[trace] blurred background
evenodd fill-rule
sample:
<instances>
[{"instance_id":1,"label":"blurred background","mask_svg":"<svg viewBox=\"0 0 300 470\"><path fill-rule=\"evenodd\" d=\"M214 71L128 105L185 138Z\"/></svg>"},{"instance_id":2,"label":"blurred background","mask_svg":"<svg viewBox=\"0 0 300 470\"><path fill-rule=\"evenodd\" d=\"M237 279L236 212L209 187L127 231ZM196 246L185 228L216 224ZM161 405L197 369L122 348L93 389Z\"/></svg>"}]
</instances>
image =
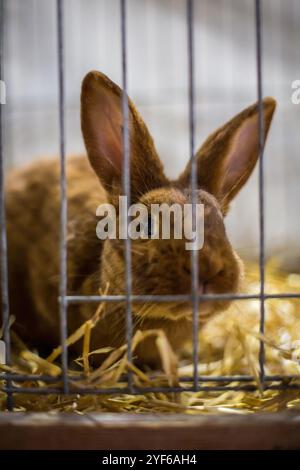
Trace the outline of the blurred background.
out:
<instances>
[{"instance_id":1,"label":"blurred background","mask_svg":"<svg viewBox=\"0 0 300 470\"><path fill-rule=\"evenodd\" d=\"M299 144L300 105L291 104L292 82L300 78L299 56L300 30L300 2L296 0L263 0L263 94L274 96L278 101L278 107L265 151L266 229L266 254L278 256L283 264L291 269L300 269L299 231L300 171ZM128 0L128 77L129 93L149 126L168 175L174 177L183 169L189 157L186 1L182 0ZM19 166L31 160L58 154L58 97L56 23L56 0L6 0L5 5L5 78L7 89L7 103L5 107L5 156L9 167ZM196 138L197 146L213 130L257 99L256 74L254 0L195 0ZM119 0L65 0L65 16L66 140L68 153L79 153L84 151L79 122L79 101L81 80L90 69L101 70L117 83L121 85L121 52ZM259 235L258 228L258 175L256 171L233 205L227 220L227 227L233 242L242 255L257 259Z\"/></svg>"}]
</instances>

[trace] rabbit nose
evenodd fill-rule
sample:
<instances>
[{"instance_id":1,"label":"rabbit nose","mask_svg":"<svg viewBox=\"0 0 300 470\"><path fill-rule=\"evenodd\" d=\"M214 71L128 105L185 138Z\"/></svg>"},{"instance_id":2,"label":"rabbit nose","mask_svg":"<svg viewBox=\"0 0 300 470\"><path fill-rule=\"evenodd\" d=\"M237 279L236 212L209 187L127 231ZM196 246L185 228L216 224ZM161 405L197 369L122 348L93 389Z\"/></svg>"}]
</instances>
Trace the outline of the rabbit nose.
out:
<instances>
[{"instance_id":1,"label":"rabbit nose","mask_svg":"<svg viewBox=\"0 0 300 470\"><path fill-rule=\"evenodd\" d=\"M204 284L210 282L224 270L224 263L222 259L211 256L207 256L209 257L199 257L199 281Z\"/></svg>"},{"instance_id":2,"label":"rabbit nose","mask_svg":"<svg viewBox=\"0 0 300 470\"><path fill-rule=\"evenodd\" d=\"M205 290L205 285L211 281L217 276L224 270L224 264L222 260L213 259L209 259L201 257L199 257L198 279L199 285L199 289ZM192 279L192 269L190 259L189 262L184 264L182 267L183 270L190 280ZM199 292L200 294L203 292Z\"/></svg>"}]
</instances>

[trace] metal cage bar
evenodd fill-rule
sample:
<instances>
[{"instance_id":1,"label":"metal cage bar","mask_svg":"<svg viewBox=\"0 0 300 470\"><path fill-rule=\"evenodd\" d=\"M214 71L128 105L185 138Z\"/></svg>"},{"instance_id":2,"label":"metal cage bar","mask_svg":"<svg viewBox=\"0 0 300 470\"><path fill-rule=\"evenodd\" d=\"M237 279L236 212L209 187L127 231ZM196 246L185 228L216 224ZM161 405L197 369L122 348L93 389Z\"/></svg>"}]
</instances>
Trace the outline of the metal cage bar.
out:
<instances>
[{"instance_id":1,"label":"metal cage bar","mask_svg":"<svg viewBox=\"0 0 300 470\"><path fill-rule=\"evenodd\" d=\"M119 394L129 394L136 395L148 393L173 393L194 392L194 387L193 385L185 387L179 386L168 386L146 387L135 387L131 389L125 384L125 387L104 388L75 388L67 394L77 395L96 395ZM230 385L198 385L198 391L207 392L214 391L257 391L257 384L236 384ZM61 394L61 388L55 387L51 388L25 387L12 387L4 387L3 390L7 393L21 393L41 395L54 394ZM265 390L300 390L300 383L295 383L287 384L282 383L276 384L265 385ZM191 384L193 381L191 378Z\"/></svg>"},{"instance_id":2,"label":"metal cage bar","mask_svg":"<svg viewBox=\"0 0 300 470\"><path fill-rule=\"evenodd\" d=\"M60 282L59 289L60 293L59 302L60 324L60 332L62 352L63 392L68 394L68 353L66 341L67 341L67 303L66 299L67 291L67 194L66 171L65 144L65 101L64 78L64 34L63 0L57 0L57 42L58 64L58 77L59 99L59 135L60 157L60 193L61 197L60 216Z\"/></svg>"},{"instance_id":3,"label":"metal cage bar","mask_svg":"<svg viewBox=\"0 0 300 470\"><path fill-rule=\"evenodd\" d=\"M121 42L122 64L122 84L123 88L122 97L123 129L123 191L126 198L126 217L128 222L128 210L131 198L130 177L130 147L129 124L129 104L127 90L127 35L126 26L127 0L120 0L121 22ZM126 331L127 355L128 362L132 363L132 336L133 332L132 311L132 271L131 248L131 241L128 233L124 241L125 249L125 287ZM133 388L131 371L129 371L128 378L128 389L132 392Z\"/></svg>"},{"instance_id":4,"label":"metal cage bar","mask_svg":"<svg viewBox=\"0 0 300 470\"><path fill-rule=\"evenodd\" d=\"M195 230L196 220L197 186L198 175L197 170L197 162L195 152L195 144L194 140L195 132L195 97L194 74L194 30L193 26L194 8L194 0L187 0L187 30L188 60L189 104L189 139L191 170L191 177L190 181L192 196L192 218L193 230ZM199 299L198 295L199 285L198 277L199 273L198 260L198 250L191 250L191 267L192 287L191 291L192 301L192 312L193 316L192 325L193 331L192 335L193 343L193 370L194 386L195 392L198 388L198 369L199 347L199 337L198 333L199 327L199 320L198 316L199 304Z\"/></svg>"},{"instance_id":5,"label":"metal cage bar","mask_svg":"<svg viewBox=\"0 0 300 470\"><path fill-rule=\"evenodd\" d=\"M34 374L22 374L2 372L0 374L0 378L5 379L16 382L37 381L43 381L47 383L57 383L61 381L61 376L54 377L52 376L41 374L42 375ZM208 383L212 382L254 382L256 377L249 375L222 375L214 376L198 375L199 383L202 382ZM265 375L265 382L284 382L286 383L292 380L300 379L299 375ZM68 377L70 382L77 382L84 379L85 375L78 375L74 376L70 375ZM180 378L180 382L184 383L193 381L193 376L184 376ZM121 378L121 382L127 381L127 376L125 373Z\"/></svg>"},{"instance_id":6,"label":"metal cage bar","mask_svg":"<svg viewBox=\"0 0 300 470\"><path fill-rule=\"evenodd\" d=\"M256 43L257 92L258 97L259 117L258 121L259 143L259 179L258 183L259 187L259 259L260 281L260 333L264 335L265 329L265 254L265 216L264 179L264 128L262 84L262 19L261 0L255 0L255 21ZM260 378L262 386L264 388L265 362L265 350L264 343L261 339L260 343L259 356Z\"/></svg>"},{"instance_id":7,"label":"metal cage bar","mask_svg":"<svg viewBox=\"0 0 300 470\"><path fill-rule=\"evenodd\" d=\"M84 302L98 303L101 302L120 302L126 300L125 295L105 295L101 296L95 295L85 296L73 295L69 295L65 297L68 304L74 304ZM135 302L149 302L162 303L175 301L192 301L192 296L183 294L175 295L131 295L131 299ZM262 296L260 293L256 294L238 293L236 294L225 293L221 294L198 294L198 300L248 300L252 299L256 300L260 300ZM286 292L288 293L281 293L275 294L264 293L263 296L264 300L281 299L300 299L300 293Z\"/></svg>"},{"instance_id":8,"label":"metal cage bar","mask_svg":"<svg viewBox=\"0 0 300 470\"><path fill-rule=\"evenodd\" d=\"M3 335L6 349L5 352L5 359L7 364L11 365L11 343L10 330L9 307L8 267L7 239L6 224L5 197L4 184L4 157L3 120L3 104L0 104L0 218L1 240L1 291ZM0 79L3 80L4 76L3 66L4 50L4 0L0 0L0 63ZM13 395L8 391L7 398L7 407L9 411L13 409ZM9 379L7 383L9 387L10 385Z\"/></svg>"}]
</instances>

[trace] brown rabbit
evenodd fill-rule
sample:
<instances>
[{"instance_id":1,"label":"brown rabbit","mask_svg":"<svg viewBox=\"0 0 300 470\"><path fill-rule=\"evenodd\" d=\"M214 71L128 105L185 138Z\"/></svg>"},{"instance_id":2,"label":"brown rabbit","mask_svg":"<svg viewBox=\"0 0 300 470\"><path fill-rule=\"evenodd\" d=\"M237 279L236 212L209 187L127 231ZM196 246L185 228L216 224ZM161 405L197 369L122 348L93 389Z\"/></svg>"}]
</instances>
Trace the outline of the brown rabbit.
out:
<instances>
[{"instance_id":1,"label":"brown rabbit","mask_svg":"<svg viewBox=\"0 0 300 470\"><path fill-rule=\"evenodd\" d=\"M123 161L121 89L101 73L93 71L86 76L82 84L81 105L82 131L88 156L70 158L67 163L68 197L68 293L82 295L97 294L109 284L109 294L124 294L124 240L99 240L96 236L96 207L102 202L112 202L118 210L118 197L122 192L122 165ZM59 210L60 202L58 162L49 160L36 163L24 169L12 172L8 177L6 193L9 249L9 276L11 312L16 318L15 326L22 338L42 349L51 348L59 343L58 289L59 273ZM249 178L258 158L258 105L254 104L239 114L209 137L197 153L199 190L197 194L198 201L205 204L205 231L204 246L199 252L199 290L205 293L234 293L238 290L242 272L242 264L227 238L224 221L230 202ZM148 129L130 101L129 127L130 131L131 203L189 203L190 163L176 181L167 180ZM185 240L150 240L132 240L132 289L134 294L189 294L191 288L190 251L185 250ZM134 329L163 328L176 351L191 335L191 304L173 302L169 304L132 304ZM124 342L125 334L124 303L108 303L101 319L93 332L92 347L118 346ZM68 312L69 334L93 314L96 305L81 304L70 306ZM228 307L228 301L205 301L200 304L199 319L204 321L213 314ZM140 361L156 365L158 356L150 339L136 353ZM266 98L263 103L265 137L268 132L276 102L271 98ZM74 347L75 354L81 351L79 345Z\"/></svg>"}]
</instances>

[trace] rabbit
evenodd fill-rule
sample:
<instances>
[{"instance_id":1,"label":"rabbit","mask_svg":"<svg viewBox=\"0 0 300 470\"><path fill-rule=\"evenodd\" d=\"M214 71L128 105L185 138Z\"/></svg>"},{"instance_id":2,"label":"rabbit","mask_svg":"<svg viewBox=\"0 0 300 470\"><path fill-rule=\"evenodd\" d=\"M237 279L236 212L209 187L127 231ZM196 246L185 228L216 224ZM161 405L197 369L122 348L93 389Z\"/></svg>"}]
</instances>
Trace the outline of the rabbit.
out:
<instances>
[{"instance_id":1,"label":"rabbit","mask_svg":"<svg viewBox=\"0 0 300 470\"><path fill-rule=\"evenodd\" d=\"M90 71L83 80L81 94L81 125L87 156L71 156L66 162L68 209L67 238L68 260L68 294L85 295L97 295L108 287L108 293L114 295L125 294L125 269L124 240L98 239L95 230L98 220L96 209L99 204L110 202L118 210L119 197L122 193L123 143L122 90L105 75L97 71ZM58 301L59 289L59 253L60 207L59 160L46 159L11 172L7 179L6 190L10 312L16 318L14 328L27 343L43 351L50 350L60 342ZM224 220L232 200L250 177L258 158L258 103L241 112L209 136L196 154L198 183L197 202L204 203L204 246L199 252L199 293L235 293L239 291L243 274L243 263L232 247L226 233ZM129 99L129 116L131 191L131 203L189 203L191 196L189 192L191 161L176 181L167 178L148 129L133 103ZM132 294L189 294L191 290L191 270L190 251L186 251L184 240L132 240ZM163 329L172 347L177 353L192 334L192 307L190 302L174 302L167 303L132 303L133 330ZM105 303L103 314L92 333L91 350L108 346L114 348L125 343L125 302ZM68 334L72 332L93 315L96 304L80 303L68 306ZM153 339L149 338L134 351L134 360L152 367L159 367L160 361ZM199 322L203 323L216 314L227 309L231 301L206 301L199 304ZM264 137L267 137L276 103L273 98L264 98L263 103ZM82 345L78 343L71 347L72 354L80 354ZM97 356L97 362L104 359Z\"/></svg>"}]
</instances>

